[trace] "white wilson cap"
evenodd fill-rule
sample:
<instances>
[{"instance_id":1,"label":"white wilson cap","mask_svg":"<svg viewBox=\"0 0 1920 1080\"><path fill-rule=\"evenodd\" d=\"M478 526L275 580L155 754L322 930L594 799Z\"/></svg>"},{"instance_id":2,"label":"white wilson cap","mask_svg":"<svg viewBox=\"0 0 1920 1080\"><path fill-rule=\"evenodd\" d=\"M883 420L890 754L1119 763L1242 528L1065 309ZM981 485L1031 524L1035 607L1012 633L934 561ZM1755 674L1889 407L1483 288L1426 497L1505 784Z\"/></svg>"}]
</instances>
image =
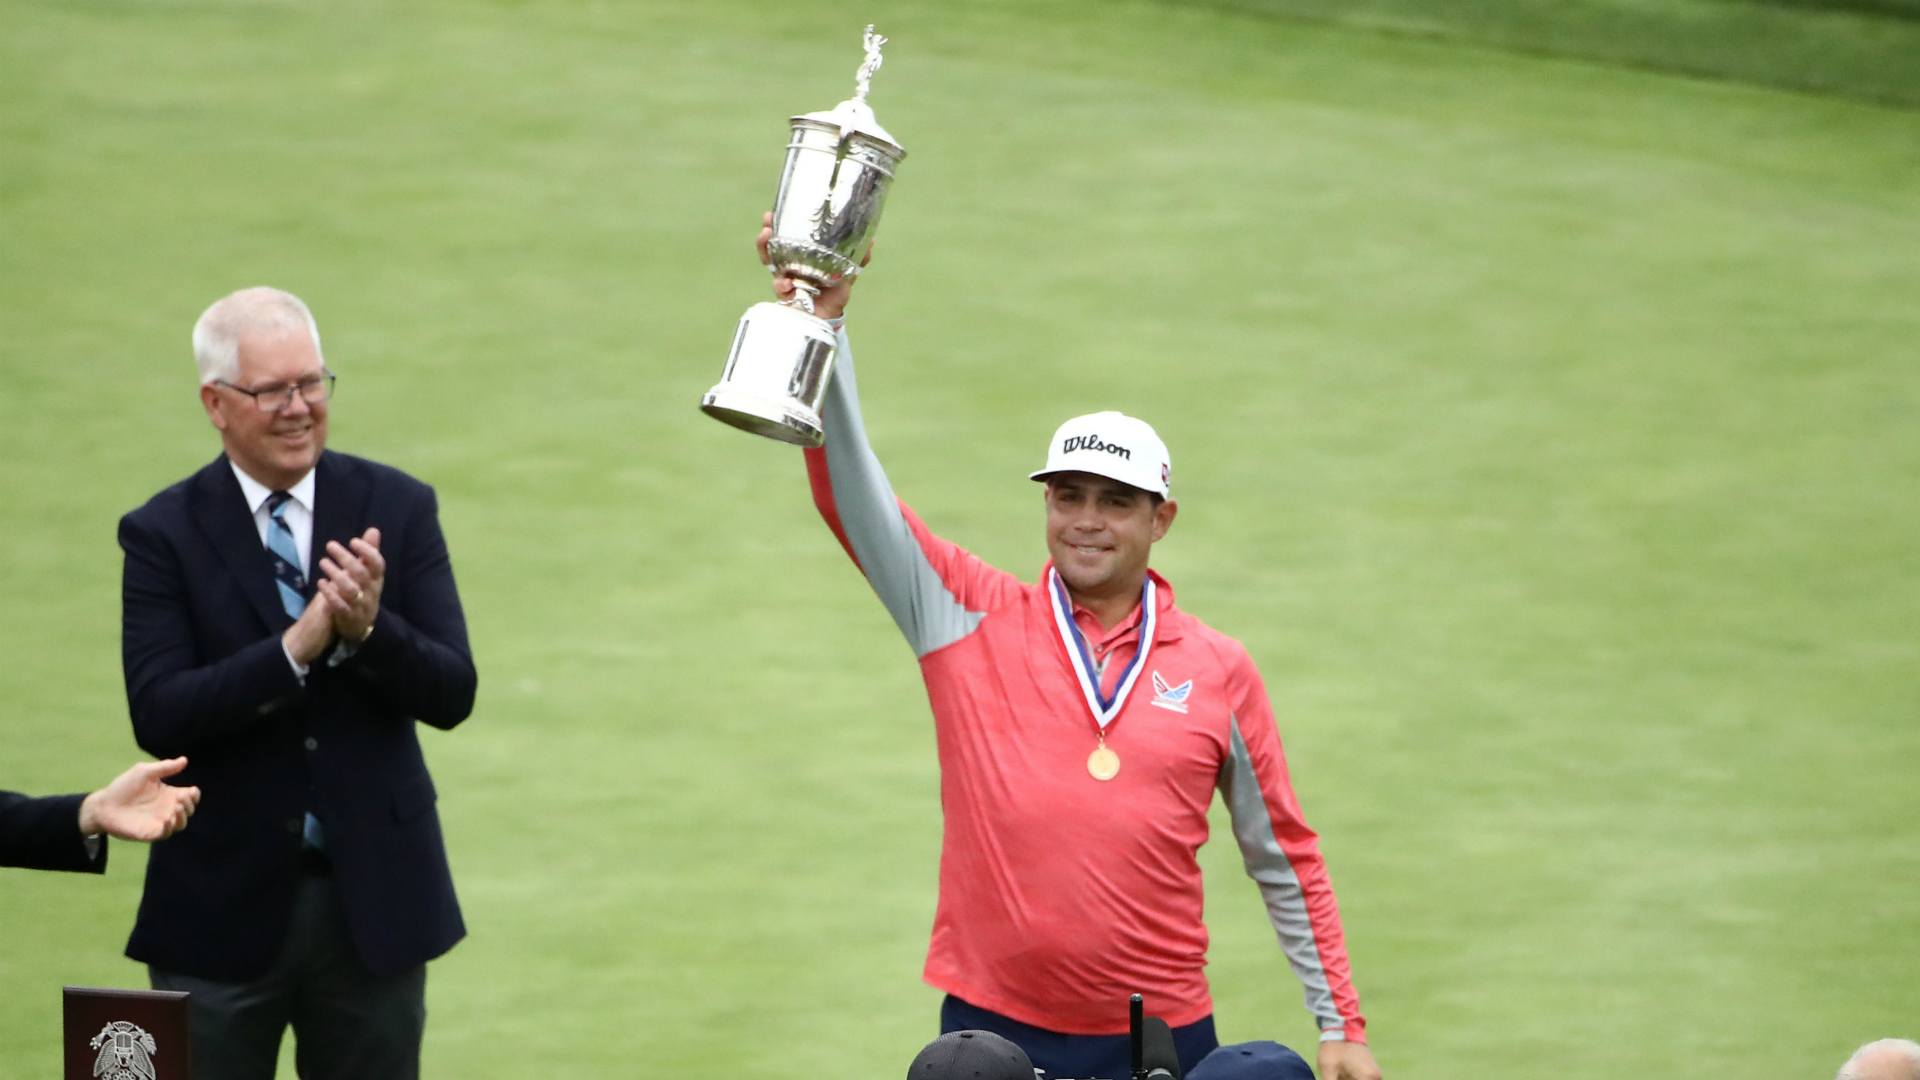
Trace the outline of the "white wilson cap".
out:
<instances>
[{"instance_id":1,"label":"white wilson cap","mask_svg":"<svg viewBox=\"0 0 1920 1080\"><path fill-rule=\"evenodd\" d=\"M1030 474L1030 479L1043 481L1054 473L1076 471L1103 476L1166 498L1170 491L1170 456L1164 443L1147 422L1115 411L1105 411L1076 417L1060 425L1049 442L1044 468Z\"/></svg>"}]
</instances>

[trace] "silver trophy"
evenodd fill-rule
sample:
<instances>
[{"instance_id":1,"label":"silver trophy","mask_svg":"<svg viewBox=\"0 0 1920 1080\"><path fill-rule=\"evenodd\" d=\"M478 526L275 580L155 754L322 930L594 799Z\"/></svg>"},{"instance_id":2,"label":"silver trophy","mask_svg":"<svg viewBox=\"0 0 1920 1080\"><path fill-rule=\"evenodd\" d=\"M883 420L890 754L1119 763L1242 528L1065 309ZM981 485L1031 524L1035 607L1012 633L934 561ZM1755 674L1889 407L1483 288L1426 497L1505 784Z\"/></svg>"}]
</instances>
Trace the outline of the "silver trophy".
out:
<instances>
[{"instance_id":1,"label":"silver trophy","mask_svg":"<svg viewBox=\"0 0 1920 1080\"><path fill-rule=\"evenodd\" d=\"M865 58L857 73L855 95L829 111L795 115L774 208L769 249L772 273L791 275L798 286L791 301L756 303L740 320L721 380L702 397L701 409L723 422L780 441L817 448L824 441L819 410L829 384L836 336L828 322L814 314L813 299L818 292L859 274L897 164L906 152L877 122L866 98L886 40L869 25L864 32Z\"/></svg>"}]
</instances>

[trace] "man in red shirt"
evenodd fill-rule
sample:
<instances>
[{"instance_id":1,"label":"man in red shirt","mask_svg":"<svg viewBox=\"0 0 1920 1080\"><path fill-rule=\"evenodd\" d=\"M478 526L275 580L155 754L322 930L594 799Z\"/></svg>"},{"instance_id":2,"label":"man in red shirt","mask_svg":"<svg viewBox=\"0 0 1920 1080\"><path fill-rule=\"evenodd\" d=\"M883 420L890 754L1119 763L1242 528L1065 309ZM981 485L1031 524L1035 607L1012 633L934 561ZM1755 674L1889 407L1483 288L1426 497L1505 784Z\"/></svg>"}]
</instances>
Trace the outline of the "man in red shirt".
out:
<instances>
[{"instance_id":1,"label":"man in red shirt","mask_svg":"<svg viewBox=\"0 0 1920 1080\"><path fill-rule=\"evenodd\" d=\"M1088 413L1060 425L1033 480L1045 482L1047 563L1031 585L936 535L894 494L863 431L852 354L841 322L851 282L820 294L814 310L838 329L838 360L824 409L825 446L805 453L816 507L894 618L919 660L935 721L945 822L938 902L924 977L944 992L942 1030L985 1029L1017 1042L1038 1067L1055 1076L1125 1078L1128 994L1142 991L1149 1011L1171 1025L1183 1069L1207 1071L1216 1042L1204 967L1207 938L1197 851L1208 835L1207 810L1217 789L1225 802L1249 873L1260 885L1277 934L1322 1034L1317 1057L1323 1080L1378 1080L1346 955L1338 910L1314 834L1300 815L1264 686L1243 646L1175 606L1172 587L1148 566L1151 545L1166 535L1177 515L1167 449L1147 423L1117 412ZM776 276L776 295L791 296L792 281ZM763 263L770 228L758 239Z\"/></svg>"}]
</instances>

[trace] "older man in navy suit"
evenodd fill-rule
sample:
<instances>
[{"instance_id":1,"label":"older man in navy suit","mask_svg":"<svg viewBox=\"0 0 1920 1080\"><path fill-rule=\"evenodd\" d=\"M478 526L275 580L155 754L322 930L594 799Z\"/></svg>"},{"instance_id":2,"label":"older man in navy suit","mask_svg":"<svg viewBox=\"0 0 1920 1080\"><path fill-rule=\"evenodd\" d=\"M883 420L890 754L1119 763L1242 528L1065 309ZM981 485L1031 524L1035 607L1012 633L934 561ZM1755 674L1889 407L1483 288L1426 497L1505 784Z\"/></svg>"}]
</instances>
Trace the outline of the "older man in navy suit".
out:
<instances>
[{"instance_id":1,"label":"older man in navy suit","mask_svg":"<svg viewBox=\"0 0 1920 1080\"><path fill-rule=\"evenodd\" d=\"M465 933L435 809L436 793L416 737L417 722L448 730L470 715L477 680L433 489L394 468L324 449L334 374L324 365L316 323L304 302L281 290L254 287L220 299L202 315L193 332L202 406L223 444L223 455L123 518L123 659L133 727L140 746L159 756L192 755L182 781L198 784L207 798L193 829L154 849L127 955L148 965L154 988L190 991L196 1080L271 1078L285 1027L293 1026L301 1077L416 1077L425 1013L425 963L451 948Z\"/></svg>"}]
</instances>

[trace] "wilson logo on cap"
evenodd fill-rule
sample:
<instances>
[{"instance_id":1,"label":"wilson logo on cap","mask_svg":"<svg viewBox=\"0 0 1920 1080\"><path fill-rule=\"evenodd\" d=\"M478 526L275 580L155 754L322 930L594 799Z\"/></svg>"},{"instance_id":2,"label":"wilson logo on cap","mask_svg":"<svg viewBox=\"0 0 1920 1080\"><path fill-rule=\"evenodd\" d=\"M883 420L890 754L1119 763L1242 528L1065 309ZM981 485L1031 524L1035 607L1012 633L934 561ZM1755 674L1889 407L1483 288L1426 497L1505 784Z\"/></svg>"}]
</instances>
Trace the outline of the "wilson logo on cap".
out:
<instances>
[{"instance_id":1,"label":"wilson logo on cap","mask_svg":"<svg viewBox=\"0 0 1920 1080\"><path fill-rule=\"evenodd\" d=\"M1061 452L1064 456L1082 450L1090 452L1105 452L1131 461L1132 451L1126 447L1106 442L1098 435L1068 437L1063 441Z\"/></svg>"}]
</instances>

